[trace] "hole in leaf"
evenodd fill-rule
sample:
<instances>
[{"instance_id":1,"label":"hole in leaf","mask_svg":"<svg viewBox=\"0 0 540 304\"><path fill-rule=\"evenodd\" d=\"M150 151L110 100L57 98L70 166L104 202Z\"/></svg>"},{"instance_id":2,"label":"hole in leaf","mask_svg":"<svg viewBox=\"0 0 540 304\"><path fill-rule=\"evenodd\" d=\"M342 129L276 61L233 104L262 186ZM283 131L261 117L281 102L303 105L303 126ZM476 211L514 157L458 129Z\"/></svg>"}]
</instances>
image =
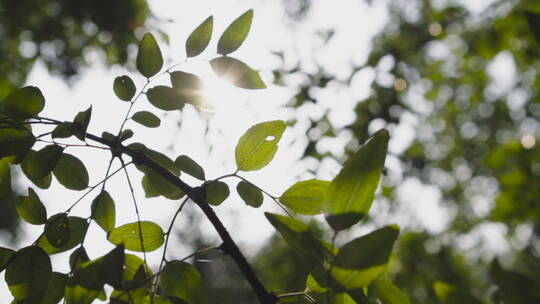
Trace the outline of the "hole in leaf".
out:
<instances>
[{"instance_id":1,"label":"hole in leaf","mask_svg":"<svg viewBox=\"0 0 540 304\"><path fill-rule=\"evenodd\" d=\"M276 138L274 137L276 136L270 135L266 137L265 140L268 141L272 141Z\"/></svg>"}]
</instances>

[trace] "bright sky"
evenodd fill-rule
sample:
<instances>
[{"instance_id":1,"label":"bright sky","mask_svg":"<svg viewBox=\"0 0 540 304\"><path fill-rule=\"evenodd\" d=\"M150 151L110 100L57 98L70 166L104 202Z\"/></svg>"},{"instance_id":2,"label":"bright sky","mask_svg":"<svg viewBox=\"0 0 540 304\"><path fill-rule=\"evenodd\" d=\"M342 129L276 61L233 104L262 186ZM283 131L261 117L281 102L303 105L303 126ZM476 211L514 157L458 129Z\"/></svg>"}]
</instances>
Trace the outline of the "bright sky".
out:
<instances>
[{"instance_id":1,"label":"bright sky","mask_svg":"<svg viewBox=\"0 0 540 304\"><path fill-rule=\"evenodd\" d=\"M189 33L209 15L214 15L214 36L208 51L204 52L201 59L177 68L204 76L212 88L211 100L216 111L199 113L188 105L182 114L161 114L162 126L158 129L147 129L129 121L126 127L134 130L136 135L133 141L141 142L174 158L181 154L188 154L203 166L209 179L235 171L234 148L239 137L253 124L264 121L278 119L288 120L294 117L294 112L284 107L294 92L289 89L270 85L272 78L270 70L278 64L270 50L297 50L286 57L287 62L295 62L297 57L315 52L317 60L338 76L347 74L351 62L362 63L367 57L371 37L386 22L385 1L378 1L371 7L359 0L327 1L316 1L306 21L298 25L285 22L279 1L202 1L190 2L189 6L179 6L176 1L150 1L153 12L159 19L172 21L150 25L163 29L170 37L170 48L160 42L167 66L184 60L184 42ZM109 70L97 63L82 73L83 78L70 88L61 80L49 76L44 66L38 63L30 75L27 83L40 87L48 101L43 116L69 120L77 113L93 104L93 117L88 131L99 135L103 131L116 132L127 110L127 105L116 98L112 90L113 78L126 73L133 78L140 89L145 80L119 66ZM297 180L311 178L305 169L316 169L308 162L298 162L306 143L304 130L310 118L320 117L325 109L331 109L330 118L336 126L346 125L355 118L352 111L355 101L367 97L374 72L366 71L355 79L353 88L346 92L331 86L323 92L318 92L318 107L309 106L302 109L304 114L295 128L286 131L280 143L280 149L271 164L262 170L243 175L272 194L278 195ZM213 58L218 37L230 22L249 8L254 8L254 21L250 35L238 52L232 54L260 71L270 89L260 91L250 91L234 88L213 76L206 61ZM269 237L273 230L263 215L264 210L277 211L275 204L268 198L260 209L248 208L235 194L216 209L235 239L239 240L245 252L251 253ZM136 169L129 169L143 219L155 221L166 227L179 203L160 198L146 199L140 185L141 176ZM117 225L137 220L124 175L119 173L106 184L117 205ZM50 215L65 211L82 193L63 189L54 182L50 190L38 192ZM91 175L91 185L103 178L109 157L107 153L86 148L68 148L67 152L75 154L83 159ZM101 229L94 224L90 228L86 243L90 257L98 257L111 248ZM440 213L436 192L414 183L408 191L426 193L435 200L423 202L417 212ZM318 29L336 28L336 36L322 52L316 51L321 45L315 34ZM336 139L322 143L321 147L340 154L351 135L344 132ZM322 163L317 178L330 179L339 171L339 164L327 161ZM43 228L24 224L21 245L32 243ZM90 202L98 193L92 193L74 210L73 215L88 216ZM411 134L411 130L396 129L395 134L402 138L391 142L391 148L396 152L403 148L401 142ZM53 258L55 270L68 271L65 253ZM173 235L170 257L181 257L189 253L181 248L176 248ZM149 254L150 264L156 266L161 256L161 249ZM136 110L151 109L143 97L137 103ZM444 228L444 223L434 222L435 231ZM308 70L314 65L306 60L302 66ZM215 236L213 228L207 225L208 236ZM0 294L7 293L5 285L0 284ZM185 177L187 182L197 186L196 180ZM167 77L163 77L155 83L168 83ZM234 194L235 181L228 184ZM6 298L0 296L0 303L8 303ZM427 225L436 218L428 216ZM210 131L205 135L207 123ZM181 215L178 221L181 228L182 219ZM209 151L209 144L214 148Z\"/></svg>"}]
</instances>

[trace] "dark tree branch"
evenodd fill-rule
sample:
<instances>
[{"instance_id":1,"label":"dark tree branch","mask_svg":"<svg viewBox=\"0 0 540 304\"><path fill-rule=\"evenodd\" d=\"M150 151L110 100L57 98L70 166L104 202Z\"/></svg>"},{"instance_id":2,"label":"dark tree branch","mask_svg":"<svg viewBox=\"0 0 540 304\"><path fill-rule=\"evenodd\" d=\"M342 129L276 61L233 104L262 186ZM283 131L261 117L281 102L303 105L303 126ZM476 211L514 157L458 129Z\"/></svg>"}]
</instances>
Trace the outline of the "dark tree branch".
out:
<instances>
[{"instance_id":1,"label":"dark tree branch","mask_svg":"<svg viewBox=\"0 0 540 304\"><path fill-rule=\"evenodd\" d=\"M200 187L194 188L192 187L148 157L143 153L130 149L116 142L113 142L88 133L85 137L108 146L114 150L119 148L122 153L130 156L135 164L140 164L146 166L167 180L181 190L194 202L198 205L214 227L220 236L223 242L222 248L235 262L248 282L262 304L273 304L277 303L279 299L275 294L268 292L255 273L253 269L244 256L230 235L227 230L208 203L204 192Z\"/></svg>"}]
</instances>

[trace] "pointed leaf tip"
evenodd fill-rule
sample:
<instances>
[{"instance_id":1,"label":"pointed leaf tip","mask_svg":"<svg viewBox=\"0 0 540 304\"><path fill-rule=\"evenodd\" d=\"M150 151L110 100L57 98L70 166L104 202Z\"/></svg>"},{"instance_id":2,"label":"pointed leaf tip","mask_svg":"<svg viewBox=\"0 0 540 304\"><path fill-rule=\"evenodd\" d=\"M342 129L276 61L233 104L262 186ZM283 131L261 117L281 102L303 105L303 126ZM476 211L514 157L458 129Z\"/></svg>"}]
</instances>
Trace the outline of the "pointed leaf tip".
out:
<instances>
[{"instance_id":1,"label":"pointed leaf tip","mask_svg":"<svg viewBox=\"0 0 540 304\"><path fill-rule=\"evenodd\" d=\"M245 89L263 89L267 87L260 77L259 73L240 60L230 57L218 57L211 60L210 63L212 68L215 73L235 86Z\"/></svg>"},{"instance_id":2,"label":"pointed leaf tip","mask_svg":"<svg viewBox=\"0 0 540 304\"><path fill-rule=\"evenodd\" d=\"M187 57L194 57L198 55L204 51L208 45L210 41L213 29L213 16L210 16L202 22L190 35L187 40L185 45Z\"/></svg>"},{"instance_id":3,"label":"pointed leaf tip","mask_svg":"<svg viewBox=\"0 0 540 304\"><path fill-rule=\"evenodd\" d=\"M250 9L233 21L224 32L220 38L218 42L217 52L222 55L226 55L233 52L239 48L247 37L251 27L253 16L253 11L254 10Z\"/></svg>"},{"instance_id":4,"label":"pointed leaf tip","mask_svg":"<svg viewBox=\"0 0 540 304\"><path fill-rule=\"evenodd\" d=\"M154 37L151 33L146 33L143 37L139 45L139 49L136 61L138 71L144 76L148 78L152 77L160 71L163 65L163 59L161 51Z\"/></svg>"}]
</instances>

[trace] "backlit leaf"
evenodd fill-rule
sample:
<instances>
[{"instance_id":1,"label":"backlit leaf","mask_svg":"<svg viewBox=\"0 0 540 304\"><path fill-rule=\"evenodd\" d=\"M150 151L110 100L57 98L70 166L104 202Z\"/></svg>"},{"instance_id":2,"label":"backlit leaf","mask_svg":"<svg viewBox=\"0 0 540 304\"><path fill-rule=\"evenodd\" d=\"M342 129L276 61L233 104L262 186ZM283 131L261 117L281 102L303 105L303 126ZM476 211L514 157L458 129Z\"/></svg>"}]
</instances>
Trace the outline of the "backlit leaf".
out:
<instances>
[{"instance_id":1,"label":"backlit leaf","mask_svg":"<svg viewBox=\"0 0 540 304\"><path fill-rule=\"evenodd\" d=\"M205 180L205 174L203 168L197 163L187 155L181 155L176 158L175 163L176 165L181 171L186 173L200 180Z\"/></svg>"},{"instance_id":2,"label":"backlit leaf","mask_svg":"<svg viewBox=\"0 0 540 304\"><path fill-rule=\"evenodd\" d=\"M38 196L32 188L28 188L28 196L22 196L17 198L16 205L16 209L18 214L27 222L31 224L38 225L44 224L47 220L47 213L44 205L40 200Z\"/></svg>"},{"instance_id":3,"label":"backlit leaf","mask_svg":"<svg viewBox=\"0 0 540 304\"><path fill-rule=\"evenodd\" d=\"M115 226L115 215L116 217L115 209L115 205L114 201L108 192L104 190L94 199L91 206L92 216L96 223L107 232L111 231Z\"/></svg>"},{"instance_id":4,"label":"backlit leaf","mask_svg":"<svg viewBox=\"0 0 540 304\"><path fill-rule=\"evenodd\" d=\"M246 89L263 89L267 87L260 77L259 73L240 60L230 57L218 57L209 61L214 72L221 77L235 86Z\"/></svg>"},{"instance_id":5,"label":"backlit leaf","mask_svg":"<svg viewBox=\"0 0 540 304\"><path fill-rule=\"evenodd\" d=\"M141 111L136 113L132 116L132 120L133 120L142 125L151 128L155 128L159 126L161 121L160 120L157 116L152 113L148 111Z\"/></svg>"},{"instance_id":6,"label":"backlit leaf","mask_svg":"<svg viewBox=\"0 0 540 304\"><path fill-rule=\"evenodd\" d=\"M56 272L52 272L51 277L47 284L47 288L45 294L39 303L40 304L55 304L59 303L64 296L64 292L68 277L66 274Z\"/></svg>"},{"instance_id":7,"label":"backlit leaf","mask_svg":"<svg viewBox=\"0 0 540 304\"><path fill-rule=\"evenodd\" d=\"M185 45L187 57L194 57L198 55L203 52L208 45L210 41L212 33L213 27L213 16L210 16L202 22L190 35L187 40Z\"/></svg>"},{"instance_id":8,"label":"backlit leaf","mask_svg":"<svg viewBox=\"0 0 540 304\"><path fill-rule=\"evenodd\" d=\"M77 125L72 122L63 122L56 126L51 135L53 139L54 138L67 138L74 135L78 132L78 128Z\"/></svg>"},{"instance_id":9,"label":"backlit leaf","mask_svg":"<svg viewBox=\"0 0 540 304\"><path fill-rule=\"evenodd\" d=\"M2 272L7 266L10 259L15 253L15 251L11 249L2 247L0 247L0 272Z\"/></svg>"},{"instance_id":10,"label":"backlit leaf","mask_svg":"<svg viewBox=\"0 0 540 304\"><path fill-rule=\"evenodd\" d=\"M303 223L295 219L281 215L265 212L265 215L268 220L281 235L288 244L298 253L304 258L308 260L315 265L320 264L324 259L326 249L322 245L320 241L315 237L309 227Z\"/></svg>"},{"instance_id":11,"label":"backlit leaf","mask_svg":"<svg viewBox=\"0 0 540 304\"><path fill-rule=\"evenodd\" d=\"M44 234L48 242L56 248L61 248L66 245L69 241L70 237L70 230L68 218L65 213L59 213L50 217L47 221L47 223L44 228Z\"/></svg>"},{"instance_id":12,"label":"backlit leaf","mask_svg":"<svg viewBox=\"0 0 540 304\"><path fill-rule=\"evenodd\" d=\"M177 89L165 86L156 86L149 89L147 93L147 97L150 103L154 106L162 110L169 111L177 110L181 110L184 106L186 102L185 96Z\"/></svg>"},{"instance_id":13,"label":"backlit leaf","mask_svg":"<svg viewBox=\"0 0 540 304\"><path fill-rule=\"evenodd\" d=\"M11 189L11 177L10 162L8 158L0 158L0 199L6 199L10 197L12 192Z\"/></svg>"},{"instance_id":14,"label":"backlit leaf","mask_svg":"<svg viewBox=\"0 0 540 304\"><path fill-rule=\"evenodd\" d=\"M127 75L123 75L123 76L116 77L113 84L113 89L117 97L122 100L126 101L130 101L134 96L136 92L136 88L134 83L132 79L128 76Z\"/></svg>"},{"instance_id":15,"label":"backlit leaf","mask_svg":"<svg viewBox=\"0 0 540 304\"><path fill-rule=\"evenodd\" d=\"M48 254L54 254L66 251L71 249L80 244L84 238L86 234L88 227L88 222L84 219L80 217L70 216L68 217L69 235L69 239L67 243L63 247L59 248L54 247L47 239L45 236L39 238L38 245L45 250Z\"/></svg>"},{"instance_id":16,"label":"backlit leaf","mask_svg":"<svg viewBox=\"0 0 540 304\"><path fill-rule=\"evenodd\" d=\"M77 131L74 134L79 140L84 141L86 136L86 132L89 124L90 122L92 111L92 106L90 106L87 110L79 112L75 117L73 122Z\"/></svg>"},{"instance_id":17,"label":"backlit leaf","mask_svg":"<svg viewBox=\"0 0 540 304\"><path fill-rule=\"evenodd\" d=\"M32 86L25 86L27 87L20 88L8 95L0 104L0 112L2 112L8 116L19 119L23 119L35 117L41 112L45 104L45 99L39 88Z\"/></svg>"},{"instance_id":18,"label":"backlit leaf","mask_svg":"<svg viewBox=\"0 0 540 304\"><path fill-rule=\"evenodd\" d=\"M35 138L31 131L25 128L0 128L0 158L7 156L12 156L27 152L34 144L36 139Z\"/></svg>"},{"instance_id":19,"label":"backlit leaf","mask_svg":"<svg viewBox=\"0 0 540 304\"><path fill-rule=\"evenodd\" d=\"M5 279L9 289L15 300L21 303L38 303L47 290L47 284L43 284L50 280L52 272L51 262L49 257L39 246L29 246L18 251L12 258L6 269Z\"/></svg>"},{"instance_id":20,"label":"backlit leaf","mask_svg":"<svg viewBox=\"0 0 540 304\"><path fill-rule=\"evenodd\" d=\"M146 197L155 197L161 195L169 199L173 200L177 200L183 197L184 193L177 187L164 178L160 175L152 171L149 171L143 176L142 181L142 185L146 195Z\"/></svg>"},{"instance_id":21,"label":"backlit leaf","mask_svg":"<svg viewBox=\"0 0 540 304\"><path fill-rule=\"evenodd\" d=\"M175 260L166 264L166 270L160 276L160 285L165 296L174 296L185 300L191 304L203 304L208 303L207 292L202 277L196 268L185 262Z\"/></svg>"},{"instance_id":22,"label":"backlit leaf","mask_svg":"<svg viewBox=\"0 0 540 304\"><path fill-rule=\"evenodd\" d=\"M164 241L164 233L161 227L153 222L145 221L141 221L140 224L136 222L123 225L112 230L108 236L108 240L115 245L124 244L125 248L129 250L142 252L144 246L144 251L147 252L153 251L161 247ZM139 230L139 224L141 228Z\"/></svg>"},{"instance_id":23,"label":"backlit leaf","mask_svg":"<svg viewBox=\"0 0 540 304\"><path fill-rule=\"evenodd\" d=\"M68 284L65 289L65 296L66 304L91 304L99 295L101 291L99 290L90 290L79 285L75 285L71 286L68 280Z\"/></svg>"},{"instance_id":24,"label":"backlit leaf","mask_svg":"<svg viewBox=\"0 0 540 304\"><path fill-rule=\"evenodd\" d=\"M221 36L218 42L217 51L219 54L226 55L238 49L247 37L251 27L253 16L253 10L250 9L233 21L227 28Z\"/></svg>"},{"instance_id":25,"label":"backlit leaf","mask_svg":"<svg viewBox=\"0 0 540 304\"><path fill-rule=\"evenodd\" d=\"M240 181L236 188L239 195L245 203L253 207L260 207L263 202L263 196L261 190L252 184L244 181Z\"/></svg>"},{"instance_id":26,"label":"backlit leaf","mask_svg":"<svg viewBox=\"0 0 540 304\"><path fill-rule=\"evenodd\" d=\"M409 304L411 303L407 296L396 286L388 279L381 276L375 280L373 285L376 293L379 298L383 304Z\"/></svg>"},{"instance_id":27,"label":"backlit leaf","mask_svg":"<svg viewBox=\"0 0 540 304\"><path fill-rule=\"evenodd\" d=\"M82 161L77 158L71 154L63 153L53 170L53 174L59 182L61 184L65 187L72 190L83 190L88 187L89 179L88 173Z\"/></svg>"},{"instance_id":28,"label":"backlit leaf","mask_svg":"<svg viewBox=\"0 0 540 304\"><path fill-rule=\"evenodd\" d=\"M58 145L49 145L36 152L28 154L23 161L22 166L24 172L27 177L32 181L36 180L40 180L44 178L51 173L62 154L64 148Z\"/></svg>"},{"instance_id":29,"label":"backlit leaf","mask_svg":"<svg viewBox=\"0 0 540 304\"><path fill-rule=\"evenodd\" d=\"M312 215L321 213L324 207L324 203L330 182L314 179L298 182L284 192L279 199L280 202L295 212L302 214Z\"/></svg>"},{"instance_id":30,"label":"backlit leaf","mask_svg":"<svg viewBox=\"0 0 540 304\"><path fill-rule=\"evenodd\" d=\"M240 138L235 150L236 163L240 171L251 171L260 169L267 165L273 158L278 148L277 145L286 127L286 122L279 120L274 120L257 124L253 126Z\"/></svg>"},{"instance_id":31,"label":"backlit leaf","mask_svg":"<svg viewBox=\"0 0 540 304\"><path fill-rule=\"evenodd\" d=\"M346 161L343 167L337 176L332 181L327 192L326 209L330 214L327 220L334 230L340 230L348 228L356 223L364 216L368 213L374 199L374 194L379 182L380 177L384 166L389 137L387 130L383 129L373 135L371 139Z\"/></svg>"},{"instance_id":32,"label":"backlit leaf","mask_svg":"<svg viewBox=\"0 0 540 304\"><path fill-rule=\"evenodd\" d=\"M230 191L227 184L223 182L219 181L212 181L205 185L206 195L207 199L209 203L215 206L220 205L224 200L228 198Z\"/></svg>"},{"instance_id":33,"label":"backlit leaf","mask_svg":"<svg viewBox=\"0 0 540 304\"><path fill-rule=\"evenodd\" d=\"M113 291L110 297L111 299L111 303L117 303L112 300L120 302L121 303L125 303L120 301L130 302L130 299L141 299L145 297L148 293L148 283L145 284L140 282L140 278L137 277L141 272L140 270L144 268L145 269L144 273L149 276L152 275L152 271L148 266L144 264L144 260L137 256L130 254L125 254L123 277L123 287L131 289L129 294L124 293L120 290Z\"/></svg>"},{"instance_id":34,"label":"backlit leaf","mask_svg":"<svg viewBox=\"0 0 540 304\"><path fill-rule=\"evenodd\" d=\"M387 263L391 254L393 245L399 234L399 227L395 225L391 225L374 231L368 234L353 240L342 246L334 261L334 266L346 269L354 269L359 270L369 268L374 266L383 265Z\"/></svg>"},{"instance_id":35,"label":"backlit leaf","mask_svg":"<svg viewBox=\"0 0 540 304\"><path fill-rule=\"evenodd\" d=\"M161 69L163 65L163 59L161 51L154 37L151 33L146 33L143 37L140 43L136 61L137 68L140 73L144 76L148 78L158 73Z\"/></svg>"},{"instance_id":36,"label":"backlit leaf","mask_svg":"<svg viewBox=\"0 0 540 304\"><path fill-rule=\"evenodd\" d=\"M125 257L124 246L120 244L101 258L99 259L98 274L100 278L103 282L112 286L116 288L121 288L122 281L123 277L123 269Z\"/></svg>"},{"instance_id":37,"label":"backlit leaf","mask_svg":"<svg viewBox=\"0 0 540 304\"><path fill-rule=\"evenodd\" d=\"M193 105L198 106L204 104L204 97L203 93L204 83L201 78L194 74L188 73L181 71L176 71L169 74L173 88L177 90L184 97L184 101Z\"/></svg>"},{"instance_id":38,"label":"backlit leaf","mask_svg":"<svg viewBox=\"0 0 540 304\"><path fill-rule=\"evenodd\" d=\"M77 269L81 265L86 262L90 260L86 251L84 247L81 246L74 250L71 254L69 259L70 269L73 271Z\"/></svg>"},{"instance_id":39,"label":"backlit leaf","mask_svg":"<svg viewBox=\"0 0 540 304\"><path fill-rule=\"evenodd\" d=\"M118 138L120 142L122 142L130 138L134 135L133 131L129 129L125 129L124 131L123 129Z\"/></svg>"},{"instance_id":40,"label":"backlit leaf","mask_svg":"<svg viewBox=\"0 0 540 304\"><path fill-rule=\"evenodd\" d=\"M35 171L35 163L39 162L39 159L37 157L37 151L32 150L28 150L28 151L21 164L21 168L26 177L32 181L35 185L43 189L47 189L49 187L52 180L52 176L51 172L44 177L39 179L34 178L36 174ZM55 165L56 163L58 161L55 161Z\"/></svg>"}]
</instances>

